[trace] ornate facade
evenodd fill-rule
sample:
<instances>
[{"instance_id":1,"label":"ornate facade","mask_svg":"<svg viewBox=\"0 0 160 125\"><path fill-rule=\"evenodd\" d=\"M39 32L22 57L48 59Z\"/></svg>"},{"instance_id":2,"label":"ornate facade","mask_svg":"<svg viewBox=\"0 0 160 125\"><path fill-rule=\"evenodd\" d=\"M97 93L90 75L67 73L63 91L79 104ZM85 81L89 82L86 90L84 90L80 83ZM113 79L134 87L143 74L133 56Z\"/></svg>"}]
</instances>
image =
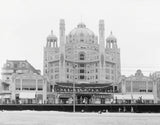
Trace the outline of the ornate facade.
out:
<instances>
[{"instance_id":1,"label":"ornate facade","mask_svg":"<svg viewBox=\"0 0 160 125\"><path fill-rule=\"evenodd\" d=\"M11 83L12 81L11 79L13 74L19 74L30 73L34 73L40 75L40 70L36 69L26 60L7 60L5 64L3 65L2 70L2 74L1 72L2 76L2 81L4 81L8 83Z\"/></svg>"},{"instance_id":2,"label":"ornate facade","mask_svg":"<svg viewBox=\"0 0 160 125\"><path fill-rule=\"evenodd\" d=\"M2 69L2 81L0 81L0 103L44 103L46 102L47 92L47 81L44 77L40 75L40 70L35 69L27 60L7 60Z\"/></svg>"},{"instance_id":3,"label":"ornate facade","mask_svg":"<svg viewBox=\"0 0 160 125\"><path fill-rule=\"evenodd\" d=\"M120 50L117 45L117 39L113 36L111 31L110 35L106 40L105 37L105 27L103 19L99 21L99 36L95 35L91 30L87 28L85 24L81 23L77 25L77 27L72 30L67 36L65 33L65 22L64 20L60 20L59 35L59 47L58 44L58 38L53 34L53 30L51 33L47 38L47 43L45 47L44 48L44 68L43 70L44 76L48 77L49 81L53 84L55 84L55 82L74 82L79 83L77 82L98 83L114 83L115 85L119 83L119 79L121 74L120 59Z\"/></svg>"},{"instance_id":4,"label":"ornate facade","mask_svg":"<svg viewBox=\"0 0 160 125\"><path fill-rule=\"evenodd\" d=\"M127 77L123 77L120 86L121 84L121 91L122 93L120 95L116 94L114 95L118 98L116 99L120 98L124 100L125 100L129 101L129 99L132 103L136 101L140 101L140 100L145 103L157 103L159 99L157 97L158 92L157 89L158 81L152 78L153 77L144 76L142 72L140 71L142 70L136 70L138 71L134 75Z\"/></svg>"}]
</instances>

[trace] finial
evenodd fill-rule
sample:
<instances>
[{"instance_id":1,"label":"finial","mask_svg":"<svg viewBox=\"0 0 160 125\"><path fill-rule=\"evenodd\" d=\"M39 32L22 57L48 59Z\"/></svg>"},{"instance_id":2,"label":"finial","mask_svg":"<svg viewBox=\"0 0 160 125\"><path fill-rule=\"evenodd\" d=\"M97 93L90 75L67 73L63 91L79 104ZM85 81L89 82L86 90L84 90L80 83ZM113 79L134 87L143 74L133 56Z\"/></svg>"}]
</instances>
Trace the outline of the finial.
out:
<instances>
[{"instance_id":1,"label":"finial","mask_svg":"<svg viewBox=\"0 0 160 125\"><path fill-rule=\"evenodd\" d=\"M112 35L112 31L111 30L110 35Z\"/></svg>"},{"instance_id":2,"label":"finial","mask_svg":"<svg viewBox=\"0 0 160 125\"><path fill-rule=\"evenodd\" d=\"M53 35L53 30L51 30L51 35Z\"/></svg>"}]
</instances>

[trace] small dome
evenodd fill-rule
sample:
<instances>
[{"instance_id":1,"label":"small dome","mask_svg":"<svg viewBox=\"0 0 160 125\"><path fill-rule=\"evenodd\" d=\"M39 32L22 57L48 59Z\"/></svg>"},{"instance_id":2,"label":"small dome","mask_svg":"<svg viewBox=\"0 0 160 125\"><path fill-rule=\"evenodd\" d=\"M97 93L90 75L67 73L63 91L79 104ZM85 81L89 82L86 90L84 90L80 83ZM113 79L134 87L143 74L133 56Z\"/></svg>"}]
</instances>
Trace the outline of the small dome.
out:
<instances>
[{"instance_id":1,"label":"small dome","mask_svg":"<svg viewBox=\"0 0 160 125\"><path fill-rule=\"evenodd\" d=\"M89 29L85 27L87 26L83 23L79 23L76 28L73 29L69 34L69 35L73 35L74 37L74 35L79 36L92 36L95 34Z\"/></svg>"},{"instance_id":2,"label":"small dome","mask_svg":"<svg viewBox=\"0 0 160 125\"><path fill-rule=\"evenodd\" d=\"M117 41L116 37L112 34L112 31L111 31L109 36L107 37L106 41L115 41L116 42Z\"/></svg>"},{"instance_id":3,"label":"small dome","mask_svg":"<svg viewBox=\"0 0 160 125\"><path fill-rule=\"evenodd\" d=\"M48 34L47 40L51 40L52 39L53 40L57 40L57 37L53 34L53 30L51 30L51 34L49 36Z\"/></svg>"}]
</instances>

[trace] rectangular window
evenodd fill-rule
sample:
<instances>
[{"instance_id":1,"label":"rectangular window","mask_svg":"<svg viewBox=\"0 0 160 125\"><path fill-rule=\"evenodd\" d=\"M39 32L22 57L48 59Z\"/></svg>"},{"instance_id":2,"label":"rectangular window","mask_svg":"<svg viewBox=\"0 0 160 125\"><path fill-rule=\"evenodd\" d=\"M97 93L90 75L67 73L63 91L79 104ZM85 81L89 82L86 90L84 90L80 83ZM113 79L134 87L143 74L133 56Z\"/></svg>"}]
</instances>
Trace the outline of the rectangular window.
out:
<instances>
[{"instance_id":1,"label":"rectangular window","mask_svg":"<svg viewBox=\"0 0 160 125\"><path fill-rule=\"evenodd\" d=\"M59 68L55 68L55 72L59 72Z\"/></svg>"},{"instance_id":2,"label":"rectangular window","mask_svg":"<svg viewBox=\"0 0 160 125\"><path fill-rule=\"evenodd\" d=\"M153 82L149 81L148 84L148 92L153 92Z\"/></svg>"},{"instance_id":3,"label":"rectangular window","mask_svg":"<svg viewBox=\"0 0 160 125\"><path fill-rule=\"evenodd\" d=\"M80 69L80 73L84 73L84 69Z\"/></svg>"},{"instance_id":4,"label":"rectangular window","mask_svg":"<svg viewBox=\"0 0 160 125\"><path fill-rule=\"evenodd\" d=\"M106 67L110 67L111 66L107 63L106 62Z\"/></svg>"},{"instance_id":5,"label":"rectangular window","mask_svg":"<svg viewBox=\"0 0 160 125\"><path fill-rule=\"evenodd\" d=\"M57 73L55 76L55 79L58 79L59 75Z\"/></svg>"},{"instance_id":6,"label":"rectangular window","mask_svg":"<svg viewBox=\"0 0 160 125\"><path fill-rule=\"evenodd\" d=\"M111 70L111 73L114 74L114 70Z\"/></svg>"},{"instance_id":7,"label":"rectangular window","mask_svg":"<svg viewBox=\"0 0 160 125\"><path fill-rule=\"evenodd\" d=\"M127 92L131 92L131 81L126 81L126 89L125 87L126 91Z\"/></svg>"},{"instance_id":8,"label":"rectangular window","mask_svg":"<svg viewBox=\"0 0 160 125\"><path fill-rule=\"evenodd\" d=\"M51 73L53 73L53 69L51 69Z\"/></svg>"},{"instance_id":9,"label":"rectangular window","mask_svg":"<svg viewBox=\"0 0 160 125\"><path fill-rule=\"evenodd\" d=\"M20 81L20 79L16 79L15 82L15 86L16 90L20 90L21 86Z\"/></svg>"},{"instance_id":10,"label":"rectangular window","mask_svg":"<svg viewBox=\"0 0 160 125\"><path fill-rule=\"evenodd\" d=\"M14 66L14 68L17 68L18 66L19 65L15 63Z\"/></svg>"},{"instance_id":11,"label":"rectangular window","mask_svg":"<svg viewBox=\"0 0 160 125\"><path fill-rule=\"evenodd\" d=\"M112 80L114 80L114 76L112 76Z\"/></svg>"},{"instance_id":12,"label":"rectangular window","mask_svg":"<svg viewBox=\"0 0 160 125\"><path fill-rule=\"evenodd\" d=\"M108 75L106 75L106 79L110 79L110 76Z\"/></svg>"},{"instance_id":13,"label":"rectangular window","mask_svg":"<svg viewBox=\"0 0 160 125\"><path fill-rule=\"evenodd\" d=\"M84 64L79 64L80 67L84 67Z\"/></svg>"},{"instance_id":14,"label":"rectangular window","mask_svg":"<svg viewBox=\"0 0 160 125\"><path fill-rule=\"evenodd\" d=\"M133 88L133 92L146 92L146 82L144 81L133 81L133 85L132 83Z\"/></svg>"},{"instance_id":15,"label":"rectangular window","mask_svg":"<svg viewBox=\"0 0 160 125\"><path fill-rule=\"evenodd\" d=\"M96 79L98 79L98 75L96 75Z\"/></svg>"},{"instance_id":16,"label":"rectangular window","mask_svg":"<svg viewBox=\"0 0 160 125\"><path fill-rule=\"evenodd\" d=\"M39 79L41 80L38 80L37 87L39 88L36 88L40 91L43 90L43 80Z\"/></svg>"},{"instance_id":17,"label":"rectangular window","mask_svg":"<svg viewBox=\"0 0 160 125\"><path fill-rule=\"evenodd\" d=\"M96 74L98 71L98 69L96 69Z\"/></svg>"},{"instance_id":18,"label":"rectangular window","mask_svg":"<svg viewBox=\"0 0 160 125\"><path fill-rule=\"evenodd\" d=\"M69 75L67 75L67 78L69 78Z\"/></svg>"},{"instance_id":19,"label":"rectangular window","mask_svg":"<svg viewBox=\"0 0 160 125\"><path fill-rule=\"evenodd\" d=\"M84 75L80 75L80 79L84 79Z\"/></svg>"},{"instance_id":20,"label":"rectangular window","mask_svg":"<svg viewBox=\"0 0 160 125\"><path fill-rule=\"evenodd\" d=\"M106 73L110 73L110 69L107 68L106 71Z\"/></svg>"},{"instance_id":21,"label":"rectangular window","mask_svg":"<svg viewBox=\"0 0 160 125\"><path fill-rule=\"evenodd\" d=\"M51 75L51 79L53 79L53 75Z\"/></svg>"},{"instance_id":22,"label":"rectangular window","mask_svg":"<svg viewBox=\"0 0 160 125\"><path fill-rule=\"evenodd\" d=\"M67 67L67 72L69 72L69 69Z\"/></svg>"},{"instance_id":23,"label":"rectangular window","mask_svg":"<svg viewBox=\"0 0 160 125\"><path fill-rule=\"evenodd\" d=\"M30 90L30 88L36 88L36 79L23 79L22 82L22 89L25 90Z\"/></svg>"}]
</instances>

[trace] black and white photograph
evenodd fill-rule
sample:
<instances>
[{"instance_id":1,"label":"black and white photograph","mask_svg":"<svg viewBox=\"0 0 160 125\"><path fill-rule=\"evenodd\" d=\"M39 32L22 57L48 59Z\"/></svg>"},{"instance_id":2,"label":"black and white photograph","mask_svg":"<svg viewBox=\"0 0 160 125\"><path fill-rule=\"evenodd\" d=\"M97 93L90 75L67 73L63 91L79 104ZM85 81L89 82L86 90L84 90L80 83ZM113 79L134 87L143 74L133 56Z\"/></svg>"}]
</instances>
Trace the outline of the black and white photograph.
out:
<instances>
[{"instance_id":1,"label":"black and white photograph","mask_svg":"<svg viewBox=\"0 0 160 125\"><path fill-rule=\"evenodd\" d=\"M160 26L160 0L0 0L0 125L152 125L159 125L160 123Z\"/></svg>"}]
</instances>

